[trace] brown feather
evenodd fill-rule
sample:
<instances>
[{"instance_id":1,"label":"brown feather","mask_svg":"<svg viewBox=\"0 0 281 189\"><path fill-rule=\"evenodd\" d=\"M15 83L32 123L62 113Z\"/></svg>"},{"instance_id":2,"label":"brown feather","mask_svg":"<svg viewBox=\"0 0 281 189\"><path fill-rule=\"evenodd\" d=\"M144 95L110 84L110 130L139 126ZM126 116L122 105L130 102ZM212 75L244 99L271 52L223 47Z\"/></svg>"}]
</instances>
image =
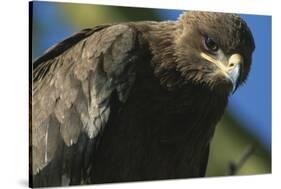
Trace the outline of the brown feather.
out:
<instances>
[{"instance_id":1,"label":"brown feather","mask_svg":"<svg viewBox=\"0 0 281 189\"><path fill-rule=\"evenodd\" d=\"M216 66L207 63L199 56L202 51L202 38L206 33L216 40L225 53L240 52L243 56L245 61L239 82L239 86L247 77L251 63L251 55L254 49L254 42L248 26L237 15L217 13L190 12L182 14L178 21L156 22L141 22L102 26L83 31L67 39L50 50L40 58L35 61L32 100L32 171L34 179L34 186L52 186L59 185L147 180L194 177L204 176L208 159L209 145L217 123L223 114L232 87L228 81L216 72Z\"/></svg>"}]
</instances>

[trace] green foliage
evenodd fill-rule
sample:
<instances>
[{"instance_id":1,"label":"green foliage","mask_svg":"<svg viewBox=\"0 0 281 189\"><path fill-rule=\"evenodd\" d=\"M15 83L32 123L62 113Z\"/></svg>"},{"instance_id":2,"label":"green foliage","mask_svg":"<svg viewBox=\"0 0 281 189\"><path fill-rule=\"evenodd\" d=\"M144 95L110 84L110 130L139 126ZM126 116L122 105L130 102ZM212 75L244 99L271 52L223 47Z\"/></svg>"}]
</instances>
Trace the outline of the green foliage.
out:
<instances>
[{"instance_id":1,"label":"green foliage","mask_svg":"<svg viewBox=\"0 0 281 189\"><path fill-rule=\"evenodd\" d=\"M222 176L226 175L226 171L231 161L235 161L239 160L244 152L250 145L254 144L256 150L246 161L238 171L237 174L238 175L260 174L271 173L271 159L270 152L266 151L264 147L260 144L254 136L252 136L243 129L241 127L237 120L233 119L230 114L226 114L222 119L218 125L212 142L211 144L211 148L208 167L207 172L207 176Z\"/></svg>"},{"instance_id":2,"label":"green foliage","mask_svg":"<svg viewBox=\"0 0 281 189\"><path fill-rule=\"evenodd\" d=\"M159 18L154 14L153 10L144 8L135 8L108 6L95 5L79 4L70 3L68 4L60 4L62 13L67 20L76 27L80 28L91 27L101 24L110 23L128 22L132 21L151 20L159 20Z\"/></svg>"}]
</instances>

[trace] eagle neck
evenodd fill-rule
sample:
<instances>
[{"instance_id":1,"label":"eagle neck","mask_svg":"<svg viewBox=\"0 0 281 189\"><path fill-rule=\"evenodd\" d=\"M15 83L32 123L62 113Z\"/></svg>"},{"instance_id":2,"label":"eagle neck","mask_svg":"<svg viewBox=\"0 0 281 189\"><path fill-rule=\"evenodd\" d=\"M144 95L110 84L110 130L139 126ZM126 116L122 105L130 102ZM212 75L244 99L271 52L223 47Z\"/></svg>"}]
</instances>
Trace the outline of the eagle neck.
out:
<instances>
[{"instance_id":1,"label":"eagle neck","mask_svg":"<svg viewBox=\"0 0 281 189\"><path fill-rule=\"evenodd\" d=\"M184 82L182 76L177 70L176 42L178 37L182 31L182 26L180 22L174 21L169 21L167 22L160 22L152 24L147 28L143 31L143 35L147 43L151 53L151 65L154 71L154 75L158 78L162 87L167 88L171 90L180 86Z\"/></svg>"}]
</instances>

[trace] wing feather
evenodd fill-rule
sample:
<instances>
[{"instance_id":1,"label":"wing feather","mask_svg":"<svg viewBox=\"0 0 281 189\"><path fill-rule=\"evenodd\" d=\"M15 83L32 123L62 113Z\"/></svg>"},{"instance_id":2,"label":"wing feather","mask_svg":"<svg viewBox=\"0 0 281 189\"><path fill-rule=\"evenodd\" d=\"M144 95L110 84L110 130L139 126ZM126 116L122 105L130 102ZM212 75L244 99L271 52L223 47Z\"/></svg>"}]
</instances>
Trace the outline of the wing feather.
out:
<instances>
[{"instance_id":1,"label":"wing feather","mask_svg":"<svg viewBox=\"0 0 281 189\"><path fill-rule=\"evenodd\" d=\"M101 129L105 126L109 118L110 112L110 99L112 92L116 90L121 102L125 102L135 78L135 66L138 55L136 48L137 44L136 39L136 31L127 25L121 24L117 25L98 27L91 30L85 30L69 38L47 51L47 53L35 61L33 74L32 109L32 169L32 173L35 175L52 161L57 153L58 143L62 140L67 148L79 143L80 134L84 132L89 139L93 139L99 134Z\"/></svg>"}]
</instances>

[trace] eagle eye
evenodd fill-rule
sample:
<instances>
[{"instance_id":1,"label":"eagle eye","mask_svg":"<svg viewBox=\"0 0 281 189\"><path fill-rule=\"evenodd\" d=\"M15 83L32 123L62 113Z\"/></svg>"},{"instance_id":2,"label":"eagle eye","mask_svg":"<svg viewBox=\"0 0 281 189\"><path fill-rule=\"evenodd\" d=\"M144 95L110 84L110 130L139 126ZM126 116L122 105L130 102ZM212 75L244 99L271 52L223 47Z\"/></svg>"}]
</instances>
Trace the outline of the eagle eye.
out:
<instances>
[{"instance_id":1,"label":"eagle eye","mask_svg":"<svg viewBox=\"0 0 281 189\"><path fill-rule=\"evenodd\" d=\"M216 42L212 39L210 37L206 36L204 39L204 44L205 48L209 51L214 52L218 51L219 48Z\"/></svg>"}]
</instances>

